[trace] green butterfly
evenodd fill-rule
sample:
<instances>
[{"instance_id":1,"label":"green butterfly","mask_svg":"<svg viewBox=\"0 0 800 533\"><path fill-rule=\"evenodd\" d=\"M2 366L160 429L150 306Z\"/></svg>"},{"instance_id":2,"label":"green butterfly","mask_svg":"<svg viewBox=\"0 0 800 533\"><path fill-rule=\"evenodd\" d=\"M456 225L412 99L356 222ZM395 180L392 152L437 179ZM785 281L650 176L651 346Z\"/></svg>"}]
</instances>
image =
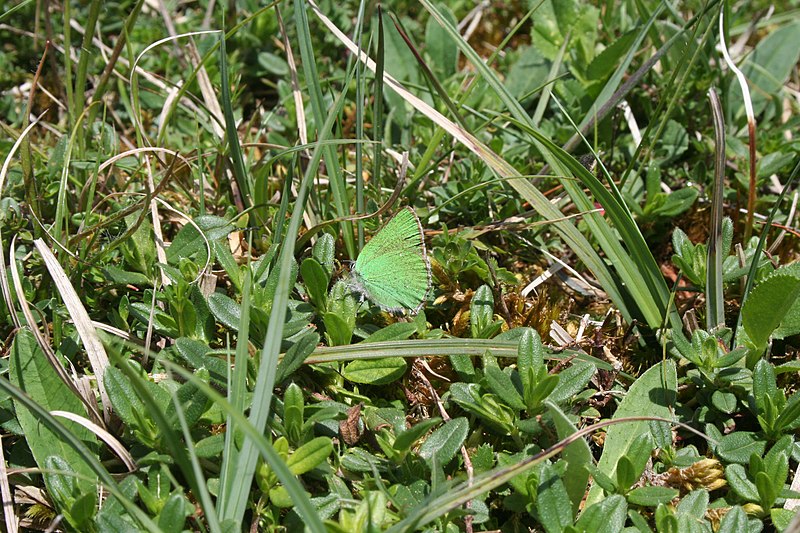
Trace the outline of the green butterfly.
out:
<instances>
[{"instance_id":1,"label":"green butterfly","mask_svg":"<svg viewBox=\"0 0 800 533\"><path fill-rule=\"evenodd\" d=\"M368 298L382 309L392 313L409 311L414 315L420 311L432 286L430 265L424 242L421 222L410 207L406 207L395 215L363 248L354 265L349 285L355 291Z\"/></svg>"}]
</instances>

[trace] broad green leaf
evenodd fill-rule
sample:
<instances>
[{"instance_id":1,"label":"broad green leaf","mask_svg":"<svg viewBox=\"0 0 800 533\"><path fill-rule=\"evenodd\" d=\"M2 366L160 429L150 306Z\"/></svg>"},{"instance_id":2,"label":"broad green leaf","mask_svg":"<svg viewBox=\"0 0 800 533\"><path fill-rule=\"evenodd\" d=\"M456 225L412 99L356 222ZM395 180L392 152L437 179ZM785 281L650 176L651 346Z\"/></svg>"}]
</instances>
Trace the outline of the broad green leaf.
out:
<instances>
[{"instance_id":1,"label":"broad green leaf","mask_svg":"<svg viewBox=\"0 0 800 533\"><path fill-rule=\"evenodd\" d=\"M585 509L577 522L578 529L585 532L602 531L622 531L624 525L626 520L627 506L627 501L623 496L615 494L609 496L601 501Z\"/></svg>"},{"instance_id":2,"label":"broad green leaf","mask_svg":"<svg viewBox=\"0 0 800 533\"><path fill-rule=\"evenodd\" d=\"M504 372L498 366L492 365L490 366L485 366L484 371L485 378L491 390L510 407L517 410L521 410L525 409L525 405L521 396L517 390L509 375Z\"/></svg>"},{"instance_id":3,"label":"broad green leaf","mask_svg":"<svg viewBox=\"0 0 800 533\"><path fill-rule=\"evenodd\" d=\"M751 87L750 94L752 98L754 111L757 115L764 109L770 99L774 100L800 58L800 22L795 21L773 30L764 38L760 40L741 68ZM731 87L731 93L728 102L734 103L740 103L742 98L738 84L734 83Z\"/></svg>"},{"instance_id":4,"label":"broad green leaf","mask_svg":"<svg viewBox=\"0 0 800 533\"><path fill-rule=\"evenodd\" d=\"M709 494L707 490L701 489L697 489L684 496L678 505L676 510L678 514L687 514L696 519L702 519L706 513L709 501Z\"/></svg>"},{"instance_id":5,"label":"broad green leaf","mask_svg":"<svg viewBox=\"0 0 800 533\"><path fill-rule=\"evenodd\" d=\"M679 495L679 491L668 487L652 486L646 486L632 490L627 496L628 502L637 505L649 507L654 507L660 504L669 502Z\"/></svg>"},{"instance_id":6,"label":"broad green leaf","mask_svg":"<svg viewBox=\"0 0 800 533\"><path fill-rule=\"evenodd\" d=\"M716 452L719 457L729 462L741 464L748 464L751 454L756 453L759 457L764 453L766 446L766 441L755 432L737 431L724 436L716 448Z\"/></svg>"},{"instance_id":7,"label":"broad green leaf","mask_svg":"<svg viewBox=\"0 0 800 533\"><path fill-rule=\"evenodd\" d=\"M758 351L763 351L766 347L769 338L782 322L800 295L800 277L778 271L756 285L742 307L742 324L747 335L755 345Z\"/></svg>"},{"instance_id":8,"label":"broad green leaf","mask_svg":"<svg viewBox=\"0 0 800 533\"><path fill-rule=\"evenodd\" d=\"M569 400L582 391L589 382L597 369L590 363L582 361L574 361L573 364L558 374L559 378L558 384L548 397L548 400L560 404Z\"/></svg>"},{"instance_id":9,"label":"broad green leaf","mask_svg":"<svg viewBox=\"0 0 800 533\"><path fill-rule=\"evenodd\" d=\"M44 480L58 510L69 515L72 506L80 495L95 491L95 480L97 476L81 454L42 423L22 403L14 402L16 416L23 430L30 451L39 468L48 468L48 458L56 458L80 477L71 477L68 482L69 490L61 493L54 493L54 485L62 476L46 474ZM9 380L47 411L67 411L83 417L87 416L84 405L59 377L36 342L32 333L25 329L20 329L15 337L11 349ZM84 427L69 420L59 419L74 435L90 446L98 446L94 434ZM77 528L81 524L72 524Z\"/></svg>"},{"instance_id":10,"label":"broad green leaf","mask_svg":"<svg viewBox=\"0 0 800 533\"><path fill-rule=\"evenodd\" d=\"M343 370L342 374L345 379L357 383L376 385L381 385L393 382L402 377L406 370L407 366L405 358L401 357L389 357L378 359L359 359L347 364Z\"/></svg>"},{"instance_id":11,"label":"broad green leaf","mask_svg":"<svg viewBox=\"0 0 800 533\"><path fill-rule=\"evenodd\" d=\"M563 531L565 526L573 524L571 504L563 482L556 469L551 465L543 464L540 473L540 480L537 491L536 500L536 507L539 520L547 533L557 533Z\"/></svg>"},{"instance_id":12,"label":"broad green leaf","mask_svg":"<svg viewBox=\"0 0 800 533\"><path fill-rule=\"evenodd\" d=\"M328 292L328 287L329 279L323 267L314 258L306 258L300 266L300 274L304 282L307 293L311 301L317 308L322 310L326 309L326 303Z\"/></svg>"},{"instance_id":13,"label":"broad green leaf","mask_svg":"<svg viewBox=\"0 0 800 533\"><path fill-rule=\"evenodd\" d=\"M739 464L731 464L725 470L725 476L731 488L735 493L748 502L759 502L759 497L758 491L754 483L749 480L744 467Z\"/></svg>"},{"instance_id":14,"label":"broad green leaf","mask_svg":"<svg viewBox=\"0 0 800 533\"><path fill-rule=\"evenodd\" d=\"M158 525L164 531L182 531L186 518L189 514L186 503L185 497L181 494L173 492L167 500L158 516Z\"/></svg>"},{"instance_id":15,"label":"broad green leaf","mask_svg":"<svg viewBox=\"0 0 800 533\"><path fill-rule=\"evenodd\" d=\"M586 467L591 465L593 460L591 451L585 439L578 439L567 446L562 453L562 458L568 463L563 480L566 491L572 503L573 516L577 513L586 491L589 476L589 472ZM555 425L559 439L564 439L575 433L577 429L562 410L550 400L546 400L546 405Z\"/></svg>"},{"instance_id":16,"label":"broad green leaf","mask_svg":"<svg viewBox=\"0 0 800 533\"><path fill-rule=\"evenodd\" d=\"M748 523L747 516L741 506L738 505L734 506L725 514L720 522L717 533L738 533L749 530L747 527Z\"/></svg>"},{"instance_id":17,"label":"broad green leaf","mask_svg":"<svg viewBox=\"0 0 800 533\"><path fill-rule=\"evenodd\" d=\"M232 224L223 218L211 215L204 215L194 219L194 224L188 224L184 225L173 240L166 253L169 264L177 265L180 259L185 258L193 259L197 264L202 265L209 259L209 246L208 241L215 241L226 237L234 228Z\"/></svg>"},{"instance_id":18,"label":"broad green leaf","mask_svg":"<svg viewBox=\"0 0 800 533\"><path fill-rule=\"evenodd\" d=\"M408 339L417 331L417 327L414 323L408 322L396 322L376 331L363 340L362 343L380 342L391 341L398 341Z\"/></svg>"},{"instance_id":19,"label":"broad green leaf","mask_svg":"<svg viewBox=\"0 0 800 533\"><path fill-rule=\"evenodd\" d=\"M633 383L624 399L620 403L614 415L614 419L633 416L654 416L671 419L672 415L670 406L673 405L677 389L677 376L674 362L666 361L650 368ZM609 429L606 436L603 452L597 466L600 471L613 478L618 460L628 449L631 443L640 435L649 433L649 421L625 422L613 425ZM594 485L587 496L586 506L593 505L603 498L603 490Z\"/></svg>"},{"instance_id":20,"label":"broad green leaf","mask_svg":"<svg viewBox=\"0 0 800 533\"><path fill-rule=\"evenodd\" d=\"M329 455L333 452L333 445L332 440L328 437L318 437L303 445L292 453L287 460L287 465L292 474L299 475L310 471L326 460Z\"/></svg>"},{"instance_id":21,"label":"broad green leaf","mask_svg":"<svg viewBox=\"0 0 800 533\"><path fill-rule=\"evenodd\" d=\"M460 417L446 422L443 426L434 431L422 444L419 451L419 455L426 460L431 461L435 457L438 464L443 466L450 462L463 444L468 434L469 426L467 419L463 417Z\"/></svg>"}]
</instances>

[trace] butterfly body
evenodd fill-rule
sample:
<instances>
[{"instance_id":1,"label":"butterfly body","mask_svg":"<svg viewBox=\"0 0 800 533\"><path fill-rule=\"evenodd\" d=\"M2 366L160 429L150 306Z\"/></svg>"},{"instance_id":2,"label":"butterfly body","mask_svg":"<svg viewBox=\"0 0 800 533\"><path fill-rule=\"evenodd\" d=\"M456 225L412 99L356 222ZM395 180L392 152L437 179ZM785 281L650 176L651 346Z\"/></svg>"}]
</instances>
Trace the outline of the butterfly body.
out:
<instances>
[{"instance_id":1,"label":"butterfly body","mask_svg":"<svg viewBox=\"0 0 800 533\"><path fill-rule=\"evenodd\" d=\"M365 296L385 311L396 313L408 310L414 315L422 308L431 286L431 275L430 266L425 247L421 223L411 208L406 207L395 215L364 247L357 259L353 268L349 284L353 290Z\"/></svg>"}]
</instances>

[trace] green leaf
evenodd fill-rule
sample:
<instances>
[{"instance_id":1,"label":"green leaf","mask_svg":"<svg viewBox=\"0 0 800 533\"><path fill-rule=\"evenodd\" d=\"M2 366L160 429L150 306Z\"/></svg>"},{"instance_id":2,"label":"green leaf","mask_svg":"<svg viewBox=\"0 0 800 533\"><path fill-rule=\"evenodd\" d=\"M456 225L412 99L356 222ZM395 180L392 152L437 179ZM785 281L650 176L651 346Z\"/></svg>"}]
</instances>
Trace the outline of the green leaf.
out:
<instances>
[{"instance_id":1,"label":"green leaf","mask_svg":"<svg viewBox=\"0 0 800 533\"><path fill-rule=\"evenodd\" d=\"M17 418L24 432L25 439L36 463L41 468L47 468L49 458L57 458L60 464L80 477L69 477L65 491L56 494L54 485L64 476L45 474L44 480L58 511L68 515L77 498L88 492L95 492L96 475L81 454L42 423L22 404L15 401L14 405ZM59 377L38 345L30 331L22 329L17 332L12 345L9 372L9 380L47 411L66 411L87 417L86 411L83 404ZM94 434L82 426L69 420L59 419L73 434L91 446L98 446ZM79 530L81 524L73 523Z\"/></svg>"},{"instance_id":2,"label":"green leaf","mask_svg":"<svg viewBox=\"0 0 800 533\"><path fill-rule=\"evenodd\" d=\"M747 516L741 506L735 505L725 514L720 522L717 533L740 533L748 530L748 523Z\"/></svg>"},{"instance_id":3,"label":"green leaf","mask_svg":"<svg viewBox=\"0 0 800 533\"><path fill-rule=\"evenodd\" d=\"M211 404L210 398L195 384L191 382L186 382L179 387L176 393L177 400L182 411L186 423L189 427L193 427L207 410ZM168 406L165 412L167 419L171 421L175 429L180 429L180 422L176 412L177 408L173 400ZM203 380L208 382L208 371L204 369L197 372L198 377Z\"/></svg>"},{"instance_id":4,"label":"green leaf","mask_svg":"<svg viewBox=\"0 0 800 533\"><path fill-rule=\"evenodd\" d=\"M776 431L782 431L784 428L793 427L800 416L800 392L797 392L791 396L782 410L775 423L775 427Z\"/></svg>"},{"instance_id":5,"label":"green leaf","mask_svg":"<svg viewBox=\"0 0 800 533\"><path fill-rule=\"evenodd\" d=\"M305 284L306 291L311 301L319 310L326 310L329 278L323 267L314 258L306 258L302 263L300 267L300 273Z\"/></svg>"},{"instance_id":6,"label":"green leaf","mask_svg":"<svg viewBox=\"0 0 800 533\"><path fill-rule=\"evenodd\" d=\"M363 340L362 343L394 341L404 340L410 338L417 330L417 326L411 322L396 322L376 331Z\"/></svg>"},{"instance_id":7,"label":"green leaf","mask_svg":"<svg viewBox=\"0 0 800 533\"><path fill-rule=\"evenodd\" d=\"M718 389L713 392L711 398L712 405L723 413L730 414L735 413L738 402L736 395L728 391L723 391Z\"/></svg>"},{"instance_id":8,"label":"green leaf","mask_svg":"<svg viewBox=\"0 0 800 533\"><path fill-rule=\"evenodd\" d=\"M697 489L684 496L676 508L677 514L686 514L697 519L702 519L705 515L709 501L709 494L707 490L703 489Z\"/></svg>"},{"instance_id":9,"label":"green leaf","mask_svg":"<svg viewBox=\"0 0 800 533\"><path fill-rule=\"evenodd\" d=\"M324 267L328 276L330 276L333 271L335 256L335 241L333 237L330 233L322 233L317 240L312 249L312 256L318 263Z\"/></svg>"},{"instance_id":10,"label":"green leaf","mask_svg":"<svg viewBox=\"0 0 800 533\"><path fill-rule=\"evenodd\" d=\"M766 446L766 441L757 434L752 432L737 431L724 436L717 447L716 452L718 456L728 462L743 464L748 464L751 454L756 453L759 457L764 453Z\"/></svg>"},{"instance_id":11,"label":"green leaf","mask_svg":"<svg viewBox=\"0 0 800 533\"><path fill-rule=\"evenodd\" d=\"M577 524L579 531L587 532L612 531L622 531L626 520L627 506L627 501L622 495L612 494L601 501L587 508L582 512Z\"/></svg>"},{"instance_id":12,"label":"green leaf","mask_svg":"<svg viewBox=\"0 0 800 533\"><path fill-rule=\"evenodd\" d=\"M538 382L532 391L529 408L538 409L556 388L560 380L560 376L557 374L548 374L545 378Z\"/></svg>"},{"instance_id":13,"label":"green leaf","mask_svg":"<svg viewBox=\"0 0 800 533\"><path fill-rule=\"evenodd\" d=\"M755 345L759 352L763 352L771 335L779 326L800 295L800 277L786 273L783 273L779 270L755 286L742 307L742 325L747 335Z\"/></svg>"},{"instance_id":14,"label":"green leaf","mask_svg":"<svg viewBox=\"0 0 800 533\"><path fill-rule=\"evenodd\" d=\"M573 364L558 374L559 378L558 385L548 396L548 400L560 404L572 399L576 395L584 389L591 379L596 371L596 367L592 363L581 361L575 361Z\"/></svg>"},{"instance_id":15,"label":"green leaf","mask_svg":"<svg viewBox=\"0 0 800 533\"><path fill-rule=\"evenodd\" d=\"M666 361L650 368L633 383L624 399L620 402L613 419L632 416L656 416L668 419L672 419L671 405L673 405L677 389L677 376L674 362ZM606 436L603 452L597 466L598 470L610 477L615 477L615 469L620 457L625 454L633 441L640 435L649 433L649 422L627 422L616 424L610 427ZM587 496L586 506L592 505L603 499L602 488L594 485Z\"/></svg>"},{"instance_id":16,"label":"green leaf","mask_svg":"<svg viewBox=\"0 0 800 533\"><path fill-rule=\"evenodd\" d=\"M562 532L565 526L572 524L572 513L571 504L564 485L555 468L548 464L543 464L540 471L540 481L537 489L536 506L539 520L547 533Z\"/></svg>"},{"instance_id":17,"label":"green leaf","mask_svg":"<svg viewBox=\"0 0 800 533\"><path fill-rule=\"evenodd\" d=\"M768 509L772 507L777 497L780 490L783 486L783 480L774 480L769 477L766 472L757 472L755 475L755 483L759 496L759 501L763 509ZM780 484L780 487L776 487L776 484Z\"/></svg>"},{"instance_id":18,"label":"green leaf","mask_svg":"<svg viewBox=\"0 0 800 533\"><path fill-rule=\"evenodd\" d=\"M355 383L375 385L381 385L393 382L402 377L406 370L407 366L406 360L402 357L389 357L378 359L359 359L347 364L343 370L342 374L344 378Z\"/></svg>"},{"instance_id":19,"label":"green leaf","mask_svg":"<svg viewBox=\"0 0 800 533\"><path fill-rule=\"evenodd\" d=\"M151 286L153 284L152 280L143 274L136 272L127 271L112 265L107 265L102 269L108 280L118 285Z\"/></svg>"},{"instance_id":20,"label":"green leaf","mask_svg":"<svg viewBox=\"0 0 800 533\"><path fill-rule=\"evenodd\" d=\"M749 55L741 68L751 87L750 93L755 113L759 114L767 105L770 100L774 100L800 58L800 22L794 21L770 31L765 38L761 39ZM740 88L735 83L731 85L729 102L741 102L742 97Z\"/></svg>"},{"instance_id":21,"label":"green leaf","mask_svg":"<svg viewBox=\"0 0 800 533\"><path fill-rule=\"evenodd\" d=\"M773 525L777 531L788 531L788 528L794 517L797 511L793 509L775 508L770 508L770 517Z\"/></svg>"},{"instance_id":22,"label":"green leaf","mask_svg":"<svg viewBox=\"0 0 800 533\"><path fill-rule=\"evenodd\" d=\"M343 346L349 344L352 338L354 327L350 322L344 319L337 313L330 313L323 314L323 321L325 325L325 333L329 346Z\"/></svg>"},{"instance_id":23,"label":"green leaf","mask_svg":"<svg viewBox=\"0 0 800 533\"><path fill-rule=\"evenodd\" d=\"M187 224L183 226L167 249L166 254L168 263L172 265L178 265L179 261L184 258L193 260L199 265L204 264L209 258L209 247L207 241L216 241L224 238L235 229L233 225L223 218L211 215L202 215L193 220L195 224Z\"/></svg>"},{"instance_id":24,"label":"green leaf","mask_svg":"<svg viewBox=\"0 0 800 533\"><path fill-rule=\"evenodd\" d=\"M536 384L531 382L529 370L533 370L535 376L544 365L544 349L539 336L537 332L530 328L524 328L520 337L519 342L517 363L520 379L523 385L523 390L526 397L530 394L530 389Z\"/></svg>"},{"instance_id":25,"label":"green leaf","mask_svg":"<svg viewBox=\"0 0 800 533\"><path fill-rule=\"evenodd\" d=\"M167 500L158 516L158 524L162 531L182 531L184 526L185 520L188 515L185 503L185 499L181 494L173 493Z\"/></svg>"},{"instance_id":26,"label":"green leaf","mask_svg":"<svg viewBox=\"0 0 800 533\"><path fill-rule=\"evenodd\" d=\"M654 507L660 504L664 504L668 503L679 495L679 491L668 487L652 486L645 486L633 490L627 494L627 498L628 502L637 505L648 507Z\"/></svg>"},{"instance_id":27,"label":"green leaf","mask_svg":"<svg viewBox=\"0 0 800 533\"><path fill-rule=\"evenodd\" d=\"M426 433L434 426L441 422L440 418L437 417L423 420L407 430L399 433L396 437L392 446L397 451L403 453L409 451L416 441Z\"/></svg>"},{"instance_id":28,"label":"green leaf","mask_svg":"<svg viewBox=\"0 0 800 533\"><path fill-rule=\"evenodd\" d=\"M427 22L425 35L426 51L431 60L431 66L435 73L440 75L446 78L454 74L457 68L458 53L458 49L453 42L445 30L431 17ZM440 11L442 15L449 20L451 24L455 26L458 22L453 14L445 5L442 5Z\"/></svg>"},{"instance_id":29,"label":"green leaf","mask_svg":"<svg viewBox=\"0 0 800 533\"><path fill-rule=\"evenodd\" d=\"M320 342L320 336L315 332L309 332L297 339L286 352L283 358L278 365L276 371L275 384L280 383L290 376L302 365L305 360L314 350Z\"/></svg>"},{"instance_id":30,"label":"green leaf","mask_svg":"<svg viewBox=\"0 0 800 533\"><path fill-rule=\"evenodd\" d=\"M654 512L656 528L659 533L682 533L679 529L680 525L671 507L661 502L657 507L655 513Z\"/></svg>"},{"instance_id":31,"label":"green leaf","mask_svg":"<svg viewBox=\"0 0 800 533\"><path fill-rule=\"evenodd\" d=\"M525 409L525 405L521 396L517 390L509 375L504 372L498 366L493 365L484 367L484 374L489 388L509 406L518 411Z\"/></svg>"},{"instance_id":32,"label":"green leaf","mask_svg":"<svg viewBox=\"0 0 800 533\"><path fill-rule=\"evenodd\" d=\"M228 366L225 360L209 355L211 348L204 342L198 340L185 337L177 338L174 345L174 351L195 370L203 368L207 369L212 379L218 384L223 385L227 385L228 381Z\"/></svg>"},{"instance_id":33,"label":"green leaf","mask_svg":"<svg viewBox=\"0 0 800 533\"><path fill-rule=\"evenodd\" d=\"M291 383L286 389L284 396L284 408L283 421L287 439L294 444L299 444L302 434L302 429L304 421L304 410L305 404L302 389L295 383Z\"/></svg>"},{"instance_id":34,"label":"green leaf","mask_svg":"<svg viewBox=\"0 0 800 533\"><path fill-rule=\"evenodd\" d=\"M652 435L648 432L636 437L631 443L624 456L630 460L633 467L637 480L643 473L650 458L654 447Z\"/></svg>"},{"instance_id":35,"label":"green leaf","mask_svg":"<svg viewBox=\"0 0 800 533\"><path fill-rule=\"evenodd\" d=\"M735 493L748 502L759 502L759 494L755 484L748 479L745 469L741 464L733 464L725 467L725 476L731 488Z\"/></svg>"},{"instance_id":36,"label":"green leaf","mask_svg":"<svg viewBox=\"0 0 800 533\"><path fill-rule=\"evenodd\" d=\"M591 465L593 460L591 451L585 439L578 439L566 447L562 453L562 457L567 463L567 467L563 477L564 486L572 504L573 516L576 515L586 491L589 476L589 472L586 467ZM562 410L555 404L547 399L546 405L555 425L559 439L564 439L575 433L577 429Z\"/></svg>"},{"instance_id":37,"label":"green leaf","mask_svg":"<svg viewBox=\"0 0 800 533\"><path fill-rule=\"evenodd\" d=\"M292 453L287 460L287 465L292 474L299 475L310 471L325 461L333 451L333 445L332 440L328 437L318 437L303 445Z\"/></svg>"},{"instance_id":38,"label":"green leaf","mask_svg":"<svg viewBox=\"0 0 800 533\"><path fill-rule=\"evenodd\" d=\"M419 451L419 455L430 462L435 456L437 464L443 466L450 462L463 444L468 434L469 426L467 419L463 417L460 417L446 422L443 426L434 431L422 444Z\"/></svg>"},{"instance_id":39,"label":"green leaf","mask_svg":"<svg viewBox=\"0 0 800 533\"><path fill-rule=\"evenodd\" d=\"M626 54L636 37L638 29L634 29L622 35L609 45L592 60L585 72L587 79L592 80L604 80L613 73L614 68L622 57Z\"/></svg>"},{"instance_id":40,"label":"green leaf","mask_svg":"<svg viewBox=\"0 0 800 533\"><path fill-rule=\"evenodd\" d=\"M777 393L776 377L773 365L767 361L762 359L757 362L753 369L753 394L756 406L759 412L765 411L765 399L768 397L773 398Z\"/></svg>"},{"instance_id":41,"label":"green leaf","mask_svg":"<svg viewBox=\"0 0 800 533\"><path fill-rule=\"evenodd\" d=\"M470 304L470 326L473 338L487 338L493 321L494 311L494 299L491 288L486 285L481 285L475 292Z\"/></svg>"},{"instance_id":42,"label":"green leaf","mask_svg":"<svg viewBox=\"0 0 800 533\"><path fill-rule=\"evenodd\" d=\"M769 478L781 484L781 488L787 477L789 468L788 457L793 451L794 447L793 436L787 435L777 441L764 457L763 464L763 471L767 474Z\"/></svg>"},{"instance_id":43,"label":"green leaf","mask_svg":"<svg viewBox=\"0 0 800 533\"><path fill-rule=\"evenodd\" d=\"M106 368L104 376L104 381L106 385L107 391L115 413L130 428L136 426L138 419L134 417L134 411L143 411L144 407L143 403L139 398L130 382L121 371L112 366Z\"/></svg>"},{"instance_id":44,"label":"green leaf","mask_svg":"<svg viewBox=\"0 0 800 533\"><path fill-rule=\"evenodd\" d=\"M617 463L616 474L616 484L623 493L634 484L639 479L639 475L636 471L636 469L631 460L626 456L622 456Z\"/></svg>"}]
</instances>

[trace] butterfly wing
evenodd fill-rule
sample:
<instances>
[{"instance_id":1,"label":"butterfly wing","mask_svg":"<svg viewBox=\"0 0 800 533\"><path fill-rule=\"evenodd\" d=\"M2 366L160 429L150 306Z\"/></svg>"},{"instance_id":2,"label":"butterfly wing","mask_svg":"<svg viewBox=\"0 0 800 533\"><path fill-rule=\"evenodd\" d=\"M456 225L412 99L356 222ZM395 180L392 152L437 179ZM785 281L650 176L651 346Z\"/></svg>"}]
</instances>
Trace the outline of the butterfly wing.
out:
<instances>
[{"instance_id":1,"label":"butterfly wing","mask_svg":"<svg viewBox=\"0 0 800 533\"><path fill-rule=\"evenodd\" d=\"M416 312L421 308L431 286L431 273L423 238L421 223L411 208L405 208L397 213L365 246L355 263L354 272L359 288L375 303L385 310L396 312L406 309Z\"/></svg>"}]
</instances>

